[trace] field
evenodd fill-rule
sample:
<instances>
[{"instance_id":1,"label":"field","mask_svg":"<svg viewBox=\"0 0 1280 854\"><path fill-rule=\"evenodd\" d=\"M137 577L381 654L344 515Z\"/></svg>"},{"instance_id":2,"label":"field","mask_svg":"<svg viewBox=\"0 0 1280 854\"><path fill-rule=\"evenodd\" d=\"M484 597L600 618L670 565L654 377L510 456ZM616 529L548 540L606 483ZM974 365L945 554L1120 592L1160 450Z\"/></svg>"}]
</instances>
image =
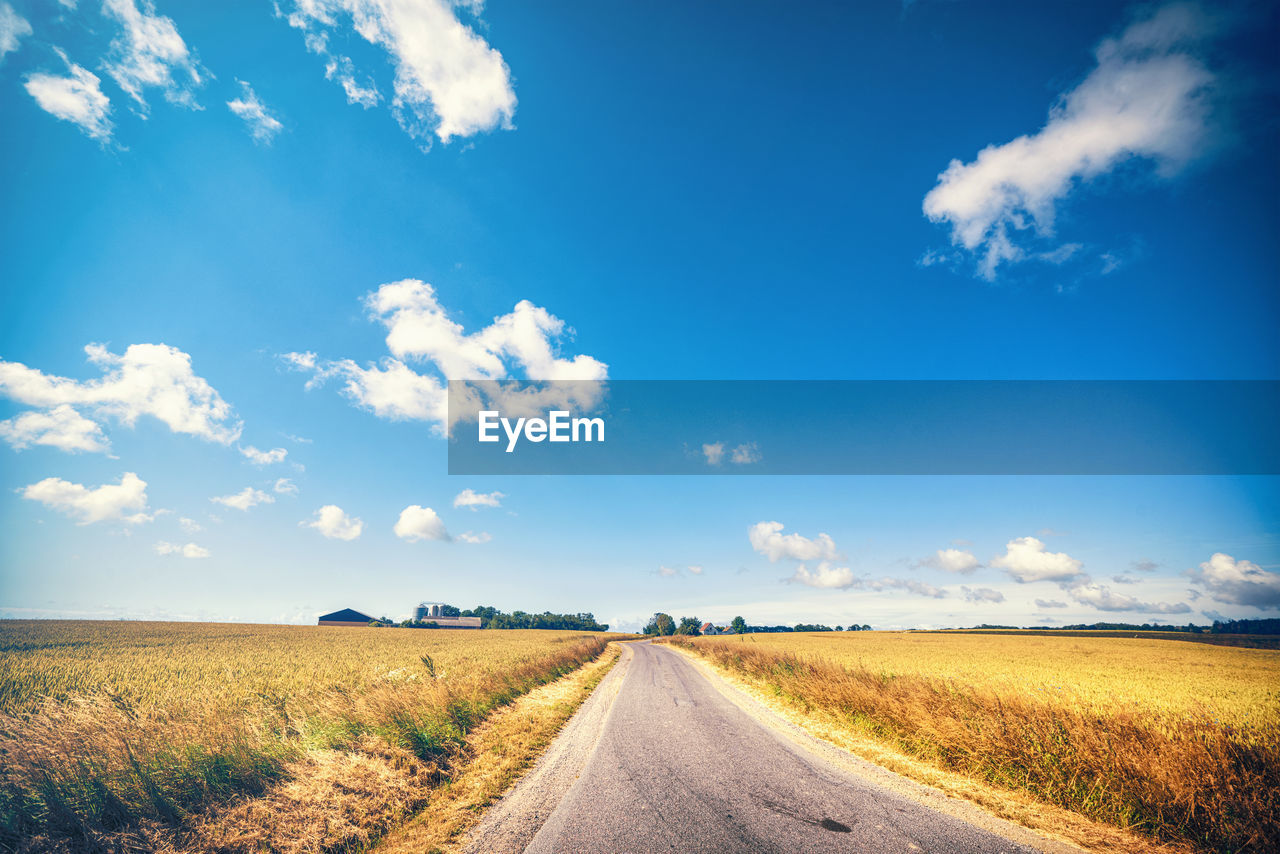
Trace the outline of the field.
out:
<instances>
[{"instance_id":1,"label":"field","mask_svg":"<svg viewBox=\"0 0 1280 854\"><path fill-rule=\"evenodd\" d=\"M854 633L769 634L676 641L717 665L762 686L793 707L934 766L1169 843L1207 851L1280 850L1280 653L1167 640L1004 634L858 632Z\"/></svg>"},{"instance_id":2,"label":"field","mask_svg":"<svg viewBox=\"0 0 1280 854\"><path fill-rule=\"evenodd\" d=\"M470 732L497 708L599 656L610 636L556 631L461 631L156 623L3 621L0 629L0 850L181 850L190 848L328 850L358 850L423 805L434 787L448 778ZM265 797L270 820L254 804Z\"/></svg>"}]
</instances>

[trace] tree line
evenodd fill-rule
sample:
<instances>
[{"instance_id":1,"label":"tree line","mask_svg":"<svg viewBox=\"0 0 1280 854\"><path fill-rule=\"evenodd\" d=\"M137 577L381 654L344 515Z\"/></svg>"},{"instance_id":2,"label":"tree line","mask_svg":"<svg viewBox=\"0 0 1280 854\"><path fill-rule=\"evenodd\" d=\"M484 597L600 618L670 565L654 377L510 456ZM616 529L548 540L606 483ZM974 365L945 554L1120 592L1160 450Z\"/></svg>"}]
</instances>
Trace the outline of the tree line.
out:
<instances>
[{"instance_id":1,"label":"tree line","mask_svg":"<svg viewBox=\"0 0 1280 854\"><path fill-rule=\"evenodd\" d=\"M745 634L753 633L806 632L848 631L871 630L870 625L852 625L846 628L842 626L831 627L823 624L809 624L799 623L794 625L756 626L747 624L743 617L737 615L726 628L717 627L719 633ZM643 633L648 636L698 636L702 634L701 628L703 624L696 616L675 618L663 611L654 614L644 628Z\"/></svg>"},{"instance_id":2,"label":"tree line","mask_svg":"<svg viewBox=\"0 0 1280 854\"><path fill-rule=\"evenodd\" d=\"M598 622L592 613L558 614L550 612L530 613L518 610L508 613L491 606L478 605L474 608L463 610L451 605L442 605L440 617L479 617L483 629L546 629L603 632L608 630L608 625ZM439 628L438 624L429 617L421 620L406 619L397 625L406 628ZM388 625L394 624L384 618L384 623Z\"/></svg>"}]
</instances>

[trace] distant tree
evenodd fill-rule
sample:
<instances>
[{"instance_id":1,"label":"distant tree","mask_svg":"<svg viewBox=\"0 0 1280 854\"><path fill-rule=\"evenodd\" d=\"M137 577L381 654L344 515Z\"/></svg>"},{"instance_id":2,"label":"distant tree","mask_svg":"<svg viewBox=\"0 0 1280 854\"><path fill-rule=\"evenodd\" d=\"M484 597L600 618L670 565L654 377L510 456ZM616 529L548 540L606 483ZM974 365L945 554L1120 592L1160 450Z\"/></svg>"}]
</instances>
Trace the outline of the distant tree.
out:
<instances>
[{"instance_id":1,"label":"distant tree","mask_svg":"<svg viewBox=\"0 0 1280 854\"><path fill-rule=\"evenodd\" d=\"M835 626L835 631L839 632L844 630L843 626L839 625Z\"/></svg>"},{"instance_id":2,"label":"distant tree","mask_svg":"<svg viewBox=\"0 0 1280 854\"><path fill-rule=\"evenodd\" d=\"M674 632L678 635L693 636L698 636L701 634L700 629L701 624L697 617L681 617L679 625Z\"/></svg>"},{"instance_id":3,"label":"distant tree","mask_svg":"<svg viewBox=\"0 0 1280 854\"><path fill-rule=\"evenodd\" d=\"M440 616L445 617L457 617L461 615L460 609L454 606L445 604L441 606L441 611Z\"/></svg>"},{"instance_id":4,"label":"distant tree","mask_svg":"<svg viewBox=\"0 0 1280 854\"><path fill-rule=\"evenodd\" d=\"M676 625L674 619L668 614L660 612L654 614L649 622L644 629L644 634L654 636L669 636L675 633Z\"/></svg>"},{"instance_id":5,"label":"distant tree","mask_svg":"<svg viewBox=\"0 0 1280 854\"><path fill-rule=\"evenodd\" d=\"M745 634L747 630L747 625L743 617L737 616L732 620L731 627L736 634Z\"/></svg>"}]
</instances>

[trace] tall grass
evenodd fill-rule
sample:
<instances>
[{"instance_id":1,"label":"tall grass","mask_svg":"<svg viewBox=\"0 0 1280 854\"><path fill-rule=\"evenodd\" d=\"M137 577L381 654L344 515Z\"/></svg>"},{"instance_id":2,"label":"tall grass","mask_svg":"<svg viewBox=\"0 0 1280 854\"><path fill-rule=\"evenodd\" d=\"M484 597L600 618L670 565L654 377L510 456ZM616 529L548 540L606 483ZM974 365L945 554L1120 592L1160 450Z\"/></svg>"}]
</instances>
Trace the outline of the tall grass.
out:
<instances>
[{"instance_id":1,"label":"tall grass","mask_svg":"<svg viewBox=\"0 0 1280 854\"><path fill-rule=\"evenodd\" d=\"M1222 724L1204 716L1158 716L1120 708L1107 712L1066 702L1041 699L1018 692L1002 692L986 685L916 674L898 674L758 646L740 639L675 640L720 666L764 683L784 698L808 710L815 708L838 715L851 729L876 738L908 754L1004 788L1026 792L1046 802L1168 842L1188 842L1212 852L1280 851L1280 723L1273 718L1241 726Z\"/></svg>"},{"instance_id":2,"label":"tall grass","mask_svg":"<svg viewBox=\"0 0 1280 854\"><path fill-rule=\"evenodd\" d=\"M439 783L440 769L472 729L496 708L600 655L608 641L605 637L555 632L446 634L395 630L312 630L256 627L236 643L217 645L218 630L210 628L208 637L220 662L203 664L227 675L209 682L207 693L191 682L178 694L166 678L172 675L161 629L159 654L124 628L125 643L100 642L96 653L117 677L94 690L70 689L55 680L36 680L40 694L11 680L28 665L12 659L51 648L21 640L3 651L7 657L4 690L12 707L0 714L0 849L120 850L137 827L159 824L177 829L213 806L260 793L282 781L303 757L314 751L378 752L416 762L416 776ZM340 666L363 676L315 685L305 655L275 661L261 655L254 635L266 646L283 642L295 652L340 653L350 658ZM269 691L244 690L246 685L261 687L264 679L273 686ZM176 638L193 629L175 628ZM183 657L170 643L168 653Z\"/></svg>"}]
</instances>

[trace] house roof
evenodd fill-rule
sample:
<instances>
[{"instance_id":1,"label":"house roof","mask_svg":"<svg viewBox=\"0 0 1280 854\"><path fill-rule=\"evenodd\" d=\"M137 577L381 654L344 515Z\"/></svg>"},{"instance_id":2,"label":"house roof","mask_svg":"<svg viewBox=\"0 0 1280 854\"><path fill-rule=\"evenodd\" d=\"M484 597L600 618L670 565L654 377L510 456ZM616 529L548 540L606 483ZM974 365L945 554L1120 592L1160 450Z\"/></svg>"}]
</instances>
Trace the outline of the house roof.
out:
<instances>
[{"instance_id":1,"label":"house roof","mask_svg":"<svg viewBox=\"0 0 1280 854\"><path fill-rule=\"evenodd\" d=\"M338 611L323 615L318 618L318 622L368 622L376 619L353 609L347 608Z\"/></svg>"}]
</instances>

